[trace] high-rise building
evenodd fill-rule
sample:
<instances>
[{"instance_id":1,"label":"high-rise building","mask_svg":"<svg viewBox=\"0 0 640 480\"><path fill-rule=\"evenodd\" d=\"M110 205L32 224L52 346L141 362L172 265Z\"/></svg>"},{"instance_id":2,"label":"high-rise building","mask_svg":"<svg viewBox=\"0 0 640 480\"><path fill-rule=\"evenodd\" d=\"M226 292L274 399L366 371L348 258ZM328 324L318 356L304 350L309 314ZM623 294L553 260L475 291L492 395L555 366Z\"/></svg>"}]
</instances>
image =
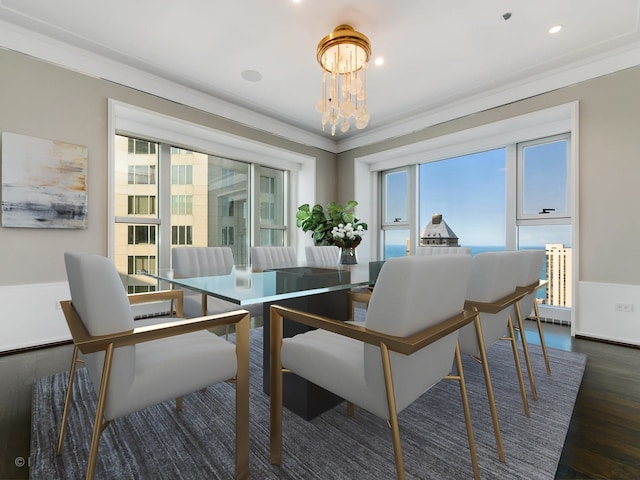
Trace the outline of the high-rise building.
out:
<instances>
[{"instance_id":1,"label":"high-rise building","mask_svg":"<svg viewBox=\"0 0 640 480\"><path fill-rule=\"evenodd\" d=\"M546 254L546 277L548 280L546 299L546 304L556 306L571 307L572 303L572 293L571 289L572 279L572 255L571 248L566 247L560 243L550 243L545 246Z\"/></svg>"}]
</instances>

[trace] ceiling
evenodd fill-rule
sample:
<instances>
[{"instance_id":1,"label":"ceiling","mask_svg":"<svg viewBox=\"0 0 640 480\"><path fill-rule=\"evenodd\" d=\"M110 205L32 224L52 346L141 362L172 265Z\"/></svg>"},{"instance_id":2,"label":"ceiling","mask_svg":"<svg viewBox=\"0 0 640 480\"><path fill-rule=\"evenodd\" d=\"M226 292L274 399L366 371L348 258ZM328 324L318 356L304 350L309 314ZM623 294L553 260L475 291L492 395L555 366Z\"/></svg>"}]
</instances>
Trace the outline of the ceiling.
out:
<instances>
[{"instance_id":1,"label":"ceiling","mask_svg":"<svg viewBox=\"0 0 640 480\"><path fill-rule=\"evenodd\" d=\"M233 1L199 0L112 0L100 2L81 0L0 0L0 45L65 66L189 104L268 131L320 147L340 151L546 91L640 63L639 0L299 0L237 0ZM383 66L370 65L367 74L367 102L371 117L368 128L331 136L329 131L322 133L320 115L314 107L321 94L321 70L315 58L318 41L342 23L348 23L371 39L373 58L384 57ZM259 72L261 81L246 81L241 74L247 70ZM557 35L547 32L556 23L565 26Z\"/></svg>"}]
</instances>

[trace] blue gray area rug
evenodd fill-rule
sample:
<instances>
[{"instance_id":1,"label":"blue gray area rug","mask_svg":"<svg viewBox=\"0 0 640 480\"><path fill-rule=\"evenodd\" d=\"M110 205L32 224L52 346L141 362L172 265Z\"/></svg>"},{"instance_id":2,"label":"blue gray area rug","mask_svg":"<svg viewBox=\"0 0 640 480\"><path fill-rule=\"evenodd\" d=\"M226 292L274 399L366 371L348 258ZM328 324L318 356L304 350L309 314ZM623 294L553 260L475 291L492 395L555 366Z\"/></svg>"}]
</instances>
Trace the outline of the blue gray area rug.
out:
<instances>
[{"instance_id":1,"label":"blue gray area rug","mask_svg":"<svg viewBox=\"0 0 640 480\"><path fill-rule=\"evenodd\" d=\"M539 399L530 402L531 417L524 416L509 342L497 342L488 352L507 462L502 464L497 456L481 366L467 357L464 362L481 473L483 479L553 479L555 474L586 362L585 355L549 349L553 375L546 375L540 347L530 346ZM98 456L96 479L231 479L234 475L234 386L221 384L185 397L184 411L176 412L173 400L113 421L103 433ZM269 401L262 391L262 328L251 332L251 479L395 479L391 434L385 422L358 408L355 417L347 417L344 403L309 422L283 409L283 465L273 467L269 462ZM441 381L399 416L407 479L464 479L473 477L457 382ZM59 374L35 380L33 392L30 475L32 479L82 479L85 475L96 400L95 394L85 370L79 369L62 456L55 455L68 374Z\"/></svg>"}]
</instances>

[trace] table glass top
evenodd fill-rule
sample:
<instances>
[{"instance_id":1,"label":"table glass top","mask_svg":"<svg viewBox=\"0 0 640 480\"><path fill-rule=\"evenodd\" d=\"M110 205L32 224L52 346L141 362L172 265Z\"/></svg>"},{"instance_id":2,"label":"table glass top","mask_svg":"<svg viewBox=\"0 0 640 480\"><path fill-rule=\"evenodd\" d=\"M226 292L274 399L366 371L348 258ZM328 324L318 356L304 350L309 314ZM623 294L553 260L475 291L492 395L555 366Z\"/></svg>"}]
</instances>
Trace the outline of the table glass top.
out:
<instances>
[{"instance_id":1,"label":"table glass top","mask_svg":"<svg viewBox=\"0 0 640 480\"><path fill-rule=\"evenodd\" d=\"M313 266L307 265L256 272L235 267L229 275L182 278L176 278L171 270L162 270L156 275L146 273L153 278L171 283L178 287L184 287L241 305L249 305L275 301L369 285L373 283L382 262L373 262L346 266Z\"/></svg>"}]
</instances>

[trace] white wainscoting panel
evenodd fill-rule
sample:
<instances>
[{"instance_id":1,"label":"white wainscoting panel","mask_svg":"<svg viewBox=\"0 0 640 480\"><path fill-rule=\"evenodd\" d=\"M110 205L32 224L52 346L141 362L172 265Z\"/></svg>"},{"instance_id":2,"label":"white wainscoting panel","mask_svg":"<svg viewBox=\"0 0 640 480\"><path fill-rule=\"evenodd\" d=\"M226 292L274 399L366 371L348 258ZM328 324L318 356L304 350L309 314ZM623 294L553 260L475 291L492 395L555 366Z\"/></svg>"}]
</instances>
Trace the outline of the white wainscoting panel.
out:
<instances>
[{"instance_id":1,"label":"white wainscoting panel","mask_svg":"<svg viewBox=\"0 0 640 480\"><path fill-rule=\"evenodd\" d=\"M0 286L0 303L3 307L0 317L0 352L30 347L67 340L71 338L63 313L59 306L59 300L71 299L67 282L56 283L4 286Z\"/></svg>"},{"instance_id":2,"label":"white wainscoting panel","mask_svg":"<svg viewBox=\"0 0 640 480\"><path fill-rule=\"evenodd\" d=\"M578 307L575 318L575 334L600 339L635 345L640 345L640 286L636 285L610 284L590 282L578 282ZM615 310L618 304L622 307L630 307L632 311L625 311Z\"/></svg>"}]
</instances>

